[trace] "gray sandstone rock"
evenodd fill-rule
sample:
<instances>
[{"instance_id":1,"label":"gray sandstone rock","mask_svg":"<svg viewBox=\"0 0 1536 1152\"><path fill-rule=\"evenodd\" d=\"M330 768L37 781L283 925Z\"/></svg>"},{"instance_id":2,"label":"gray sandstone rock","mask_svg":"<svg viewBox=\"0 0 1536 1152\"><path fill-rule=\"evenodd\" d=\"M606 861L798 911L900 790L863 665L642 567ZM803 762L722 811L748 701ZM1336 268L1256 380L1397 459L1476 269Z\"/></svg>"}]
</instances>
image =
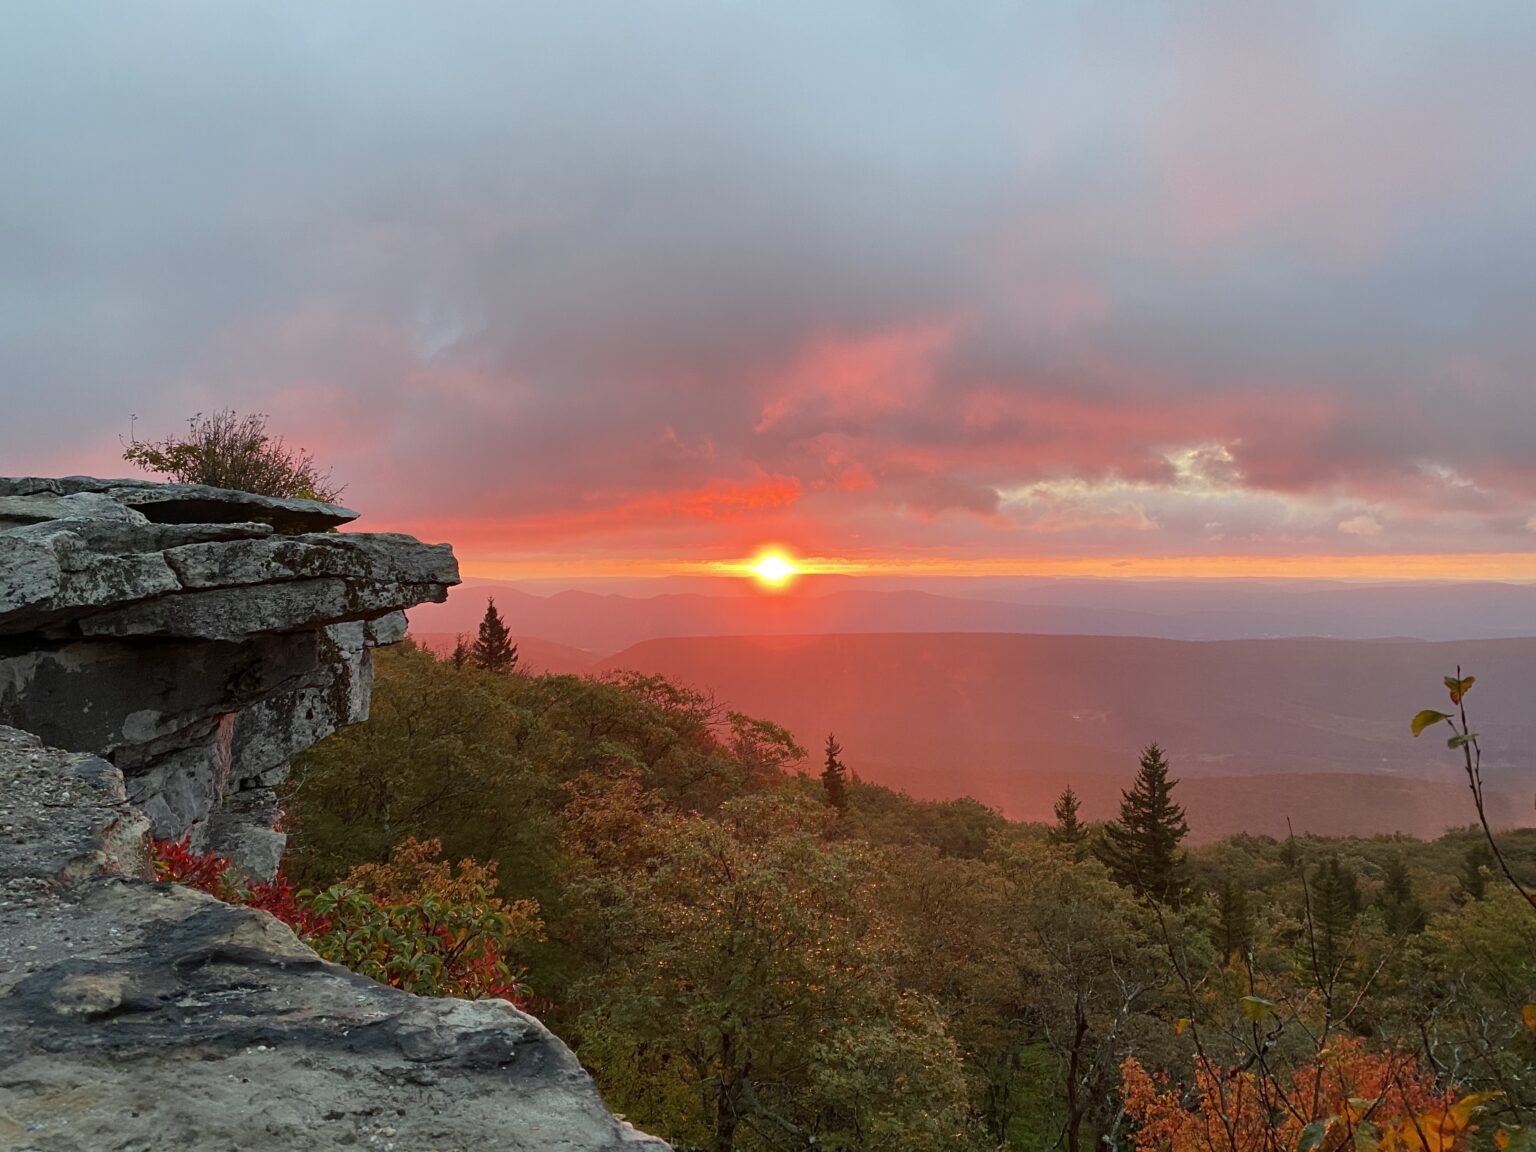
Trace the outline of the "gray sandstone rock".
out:
<instances>
[{"instance_id":1,"label":"gray sandstone rock","mask_svg":"<svg viewBox=\"0 0 1536 1152\"><path fill-rule=\"evenodd\" d=\"M420 998L377 984L322 960L266 913L232 907L193 890L146 880L145 821L124 800L121 774L100 759L43 747L33 736L0 727L0 941L0 1148L22 1152L174 1149L183 1152L326 1150L612 1152L666 1148L610 1115L572 1053L540 1023L505 1002Z\"/></svg>"},{"instance_id":2,"label":"gray sandstone rock","mask_svg":"<svg viewBox=\"0 0 1536 1152\"><path fill-rule=\"evenodd\" d=\"M405 584L454 583L458 572L448 545L426 545L408 536L384 534L371 535L330 533L299 536L275 536L261 540L192 544L168 550L164 557L185 589L209 589L330 577Z\"/></svg>"},{"instance_id":3,"label":"gray sandstone rock","mask_svg":"<svg viewBox=\"0 0 1536 1152\"><path fill-rule=\"evenodd\" d=\"M55 746L105 757L126 773L128 793L150 819L159 838L190 836L197 847L216 838L257 875L271 875L282 837L255 825L271 814L251 791L267 798L286 775L288 759L344 724L365 720L372 676L368 648L404 637L404 607L442 599L459 578L451 549L404 536L327 532L357 515L338 506L188 485L84 477L0 479L0 722L31 731Z\"/></svg>"},{"instance_id":4,"label":"gray sandstone rock","mask_svg":"<svg viewBox=\"0 0 1536 1152\"><path fill-rule=\"evenodd\" d=\"M161 523L220 523L254 521L270 525L280 532L319 532L357 519L358 513L340 506L315 501L279 498L194 484L162 483L137 478L109 479L76 476L61 478L0 478L0 498L18 496L66 496L81 493L102 493L122 506L136 509L149 520Z\"/></svg>"},{"instance_id":5,"label":"gray sandstone rock","mask_svg":"<svg viewBox=\"0 0 1536 1152\"><path fill-rule=\"evenodd\" d=\"M115 636L195 637L212 640L237 641L264 633L283 632L381 616L398 610L402 601L413 604L446 599L446 586L440 583L403 584L329 578L322 578L235 588L222 588L176 593L84 617L75 626L82 635L92 637Z\"/></svg>"}]
</instances>

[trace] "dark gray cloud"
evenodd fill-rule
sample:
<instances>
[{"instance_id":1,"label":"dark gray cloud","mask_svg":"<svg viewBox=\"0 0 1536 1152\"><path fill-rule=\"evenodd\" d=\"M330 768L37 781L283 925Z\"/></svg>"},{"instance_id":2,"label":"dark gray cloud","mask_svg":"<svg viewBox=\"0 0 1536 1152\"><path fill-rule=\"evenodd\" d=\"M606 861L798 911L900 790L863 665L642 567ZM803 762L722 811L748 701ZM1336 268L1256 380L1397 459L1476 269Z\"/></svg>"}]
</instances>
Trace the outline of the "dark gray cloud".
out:
<instances>
[{"instance_id":1,"label":"dark gray cloud","mask_svg":"<svg viewBox=\"0 0 1536 1152\"><path fill-rule=\"evenodd\" d=\"M471 548L733 549L768 532L829 549L944 548L955 552L1528 549L1536 503L1536 390L1529 382L1536 297L1536 152L1524 143L1535 101L1536 10L1514 2L1467 16L1430 3L1104 10L1069 4L264 5L247 9L189 3L33 5L0 41L0 363L6 394L0 468L110 470L130 413L158 433L198 408L256 408L336 463L356 503L461 534Z\"/></svg>"}]
</instances>

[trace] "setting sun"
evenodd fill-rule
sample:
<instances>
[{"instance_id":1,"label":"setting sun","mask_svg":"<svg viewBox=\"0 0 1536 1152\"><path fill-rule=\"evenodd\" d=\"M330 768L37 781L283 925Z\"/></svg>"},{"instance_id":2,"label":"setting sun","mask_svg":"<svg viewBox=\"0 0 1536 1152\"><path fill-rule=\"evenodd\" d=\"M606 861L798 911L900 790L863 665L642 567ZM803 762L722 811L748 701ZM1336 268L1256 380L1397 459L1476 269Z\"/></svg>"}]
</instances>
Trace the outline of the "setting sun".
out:
<instances>
[{"instance_id":1,"label":"setting sun","mask_svg":"<svg viewBox=\"0 0 1536 1152\"><path fill-rule=\"evenodd\" d=\"M798 574L800 570L794 562L780 552L767 552L758 557L750 566L750 570L759 581L773 587L783 587L790 578Z\"/></svg>"}]
</instances>

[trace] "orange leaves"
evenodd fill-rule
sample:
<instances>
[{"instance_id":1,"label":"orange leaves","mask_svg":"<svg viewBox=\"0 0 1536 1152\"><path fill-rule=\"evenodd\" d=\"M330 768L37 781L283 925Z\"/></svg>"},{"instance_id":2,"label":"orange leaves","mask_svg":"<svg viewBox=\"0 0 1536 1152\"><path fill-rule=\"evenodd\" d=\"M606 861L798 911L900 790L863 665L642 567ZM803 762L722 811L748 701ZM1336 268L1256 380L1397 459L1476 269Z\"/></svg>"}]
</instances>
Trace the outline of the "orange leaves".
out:
<instances>
[{"instance_id":1,"label":"orange leaves","mask_svg":"<svg viewBox=\"0 0 1536 1152\"><path fill-rule=\"evenodd\" d=\"M1449 692L1452 703L1459 705L1475 682L1475 677L1470 676L1463 678L1451 677L1444 677L1444 682Z\"/></svg>"},{"instance_id":2,"label":"orange leaves","mask_svg":"<svg viewBox=\"0 0 1536 1152\"><path fill-rule=\"evenodd\" d=\"M1475 1131L1474 1116L1484 1104L1500 1095L1494 1091L1468 1095L1452 1103L1404 1118L1384 1131L1377 1146L1380 1152L1455 1152L1466 1145L1464 1141L1458 1143L1458 1138Z\"/></svg>"},{"instance_id":3,"label":"orange leaves","mask_svg":"<svg viewBox=\"0 0 1536 1152\"><path fill-rule=\"evenodd\" d=\"M1291 1152L1330 1152L1345 1147L1366 1152L1461 1152L1479 1109L1492 1097L1487 1093L1455 1098L1437 1090L1430 1076L1421 1072L1412 1056L1369 1051L1359 1039L1337 1041L1297 1069L1285 1084L1258 1064L1242 1068L1218 1068L1202 1063L1195 1067L1196 1106L1189 1108L1181 1091L1169 1087L1166 1076L1153 1077L1132 1057L1121 1068L1126 1111L1135 1123L1137 1152L1203 1152L1214 1147L1240 1152L1270 1152L1278 1146Z\"/></svg>"}]
</instances>

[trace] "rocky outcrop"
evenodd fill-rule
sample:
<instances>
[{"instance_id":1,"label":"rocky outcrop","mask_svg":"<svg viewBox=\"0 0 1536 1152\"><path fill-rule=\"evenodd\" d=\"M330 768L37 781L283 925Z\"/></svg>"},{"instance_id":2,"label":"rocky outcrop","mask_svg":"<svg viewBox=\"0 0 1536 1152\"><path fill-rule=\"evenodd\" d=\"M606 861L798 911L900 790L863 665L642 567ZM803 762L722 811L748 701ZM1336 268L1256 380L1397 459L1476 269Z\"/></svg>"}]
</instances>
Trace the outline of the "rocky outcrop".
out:
<instances>
[{"instance_id":1,"label":"rocky outcrop","mask_svg":"<svg viewBox=\"0 0 1536 1152\"><path fill-rule=\"evenodd\" d=\"M189 836L265 877L275 872L283 847L275 794L293 756L342 725L367 718L372 647L404 638L404 607L442 598L459 577L451 550L402 536L334 532L356 515L345 508L193 486L74 477L0 480L0 1150L39 1152L254 1149L616 1150L637 1145L665 1149L609 1115L572 1053L537 1021L504 1002L416 998L322 961L275 918L152 878L149 838Z\"/></svg>"},{"instance_id":2,"label":"rocky outcrop","mask_svg":"<svg viewBox=\"0 0 1536 1152\"><path fill-rule=\"evenodd\" d=\"M99 755L123 771L130 799L148 815L158 838L192 837L194 846L229 854L258 876L270 877L282 852L283 834L275 830L276 793L292 756L342 725L366 719L371 679L369 648L403 638L405 607L442 599L459 577L451 549L403 536L332 531L357 516L345 507L182 484L71 477L0 479L0 721L38 735L52 746Z\"/></svg>"},{"instance_id":3,"label":"rocky outcrop","mask_svg":"<svg viewBox=\"0 0 1536 1152\"><path fill-rule=\"evenodd\" d=\"M540 1023L504 1002L419 998L370 981L320 959L267 913L229 906L193 890L149 880L148 819L128 803L122 773L99 757L47 748L33 736L0 727L0 1049L0 1148L13 1152L293 1150L608 1152L644 1147L665 1149L609 1115L573 1054Z\"/></svg>"}]
</instances>

